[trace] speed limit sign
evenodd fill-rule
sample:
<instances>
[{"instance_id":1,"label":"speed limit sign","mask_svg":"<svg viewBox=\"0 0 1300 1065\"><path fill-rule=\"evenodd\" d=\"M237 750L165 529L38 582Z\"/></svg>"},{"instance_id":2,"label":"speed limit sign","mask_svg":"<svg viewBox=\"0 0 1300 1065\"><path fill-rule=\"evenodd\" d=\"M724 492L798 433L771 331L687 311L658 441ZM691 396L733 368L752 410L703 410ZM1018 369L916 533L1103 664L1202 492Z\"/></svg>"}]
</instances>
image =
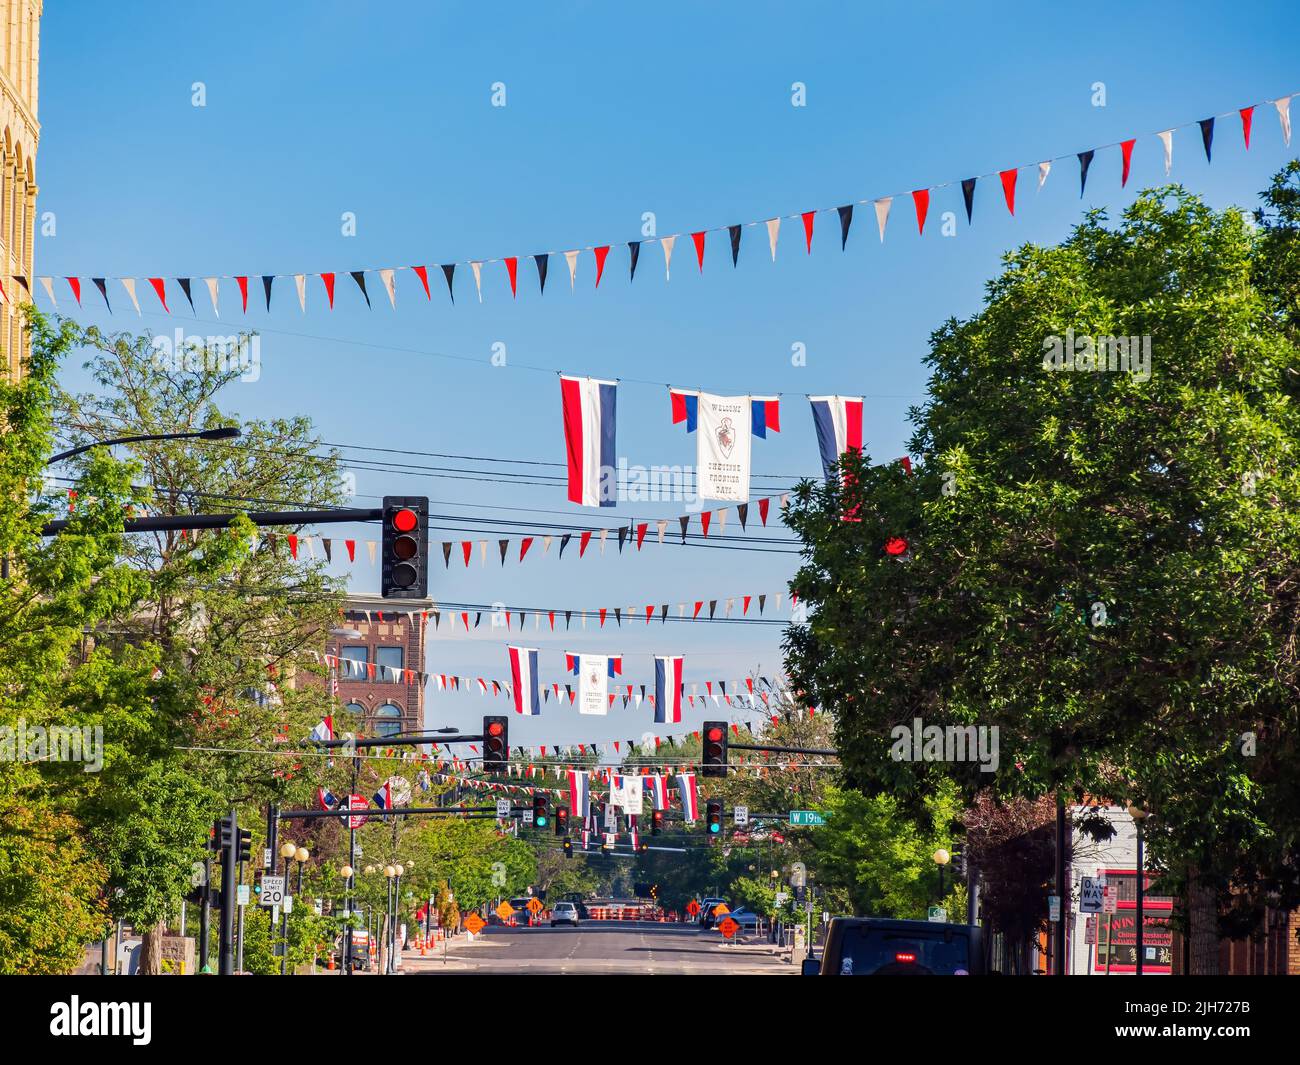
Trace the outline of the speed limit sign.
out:
<instances>
[{"instance_id":1,"label":"speed limit sign","mask_svg":"<svg viewBox=\"0 0 1300 1065\"><path fill-rule=\"evenodd\" d=\"M261 891L259 897L259 905L265 907L273 907L283 905L285 898L285 878L281 876L264 876L261 881Z\"/></svg>"}]
</instances>

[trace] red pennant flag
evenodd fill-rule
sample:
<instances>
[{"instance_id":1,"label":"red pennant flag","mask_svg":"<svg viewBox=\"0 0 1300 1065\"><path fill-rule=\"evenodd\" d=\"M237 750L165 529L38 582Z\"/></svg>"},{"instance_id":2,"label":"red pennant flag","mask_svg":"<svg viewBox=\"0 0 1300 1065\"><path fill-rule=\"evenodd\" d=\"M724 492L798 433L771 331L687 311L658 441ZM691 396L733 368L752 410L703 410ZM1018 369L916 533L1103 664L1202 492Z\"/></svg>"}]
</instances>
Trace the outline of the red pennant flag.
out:
<instances>
[{"instance_id":1,"label":"red pennant flag","mask_svg":"<svg viewBox=\"0 0 1300 1065\"><path fill-rule=\"evenodd\" d=\"M707 537L712 516L712 512L706 510L701 512L701 521L704 537Z\"/></svg>"},{"instance_id":2,"label":"red pennant flag","mask_svg":"<svg viewBox=\"0 0 1300 1065\"><path fill-rule=\"evenodd\" d=\"M287 537L292 558L297 559L298 537L296 534L289 534Z\"/></svg>"},{"instance_id":3,"label":"red pennant flag","mask_svg":"<svg viewBox=\"0 0 1300 1065\"><path fill-rule=\"evenodd\" d=\"M752 596L746 594L743 598L742 616L747 614L748 609L751 602Z\"/></svg>"},{"instance_id":4,"label":"red pennant flag","mask_svg":"<svg viewBox=\"0 0 1300 1065\"><path fill-rule=\"evenodd\" d=\"M1252 106L1240 109L1239 113L1241 118L1245 148L1249 151L1251 130L1253 116L1254 106Z\"/></svg>"},{"instance_id":5,"label":"red pennant flag","mask_svg":"<svg viewBox=\"0 0 1300 1065\"><path fill-rule=\"evenodd\" d=\"M469 627L468 624L468 612L462 612L461 614L463 626L467 631Z\"/></svg>"},{"instance_id":6,"label":"red pennant flag","mask_svg":"<svg viewBox=\"0 0 1300 1065\"><path fill-rule=\"evenodd\" d=\"M68 277L64 279L67 281L79 307L81 304L81 288L79 278L73 277Z\"/></svg>"},{"instance_id":7,"label":"red pennant flag","mask_svg":"<svg viewBox=\"0 0 1300 1065\"><path fill-rule=\"evenodd\" d=\"M653 613L654 609L653 605L647 605L645 609L646 611L646 623L649 624Z\"/></svg>"},{"instance_id":8,"label":"red pennant flag","mask_svg":"<svg viewBox=\"0 0 1300 1065\"><path fill-rule=\"evenodd\" d=\"M765 526L767 521L770 498L765 497L759 500L758 504L762 525Z\"/></svg>"},{"instance_id":9,"label":"red pennant flag","mask_svg":"<svg viewBox=\"0 0 1300 1065\"><path fill-rule=\"evenodd\" d=\"M606 619L607 612L607 608L600 608L599 611L600 625L602 629Z\"/></svg>"},{"instance_id":10,"label":"red pennant flag","mask_svg":"<svg viewBox=\"0 0 1300 1065\"><path fill-rule=\"evenodd\" d=\"M462 541L462 547L465 566L468 568L472 551L472 541Z\"/></svg>"},{"instance_id":11,"label":"red pennant flag","mask_svg":"<svg viewBox=\"0 0 1300 1065\"><path fill-rule=\"evenodd\" d=\"M1014 216L1015 189L1017 175L1018 171L1014 168L1000 172L1000 176L1007 205L1010 213Z\"/></svg>"},{"instance_id":12,"label":"red pennant flag","mask_svg":"<svg viewBox=\"0 0 1300 1065\"><path fill-rule=\"evenodd\" d=\"M236 280L241 293L242 308L245 314L247 310L248 282L247 276L237 276Z\"/></svg>"},{"instance_id":13,"label":"red pennant flag","mask_svg":"<svg viewBox=\"0 0 1300 1065\"><path fill-rule=\"evenodd\" d=\"M533 542L534 537L524 537L521 542L519 560L522 562L528 550Z\"/></svg>"},{"instance_id":14,"label":"red pennant flag","mask_svg":"<svg viewBox=\"0 0 1300 1065\"><path fill-rule=\"evenodd\" d=\"M508 272L512 296L517 296L517 267L518 261L517 257L509 257L504 260Z\"/></svg>"},{"instance_id":15,"label":"red pennant flag","mask_svg":"<svg viewBox=\"0 0 1300 1065\"><path fill-rule=\"evenodd\" d=\"M638 551L642 548L643 541L646 535L648 527L648 523L642 523L637 526L637 536L636 540Z\"/></svg>"},{"instance_id":16,"label":"red pennant flag","mask_svg":"<svg viewBox=\"0 0 1300 1065\"><path fill-rule=\"evenodd\" d=\"M335 276L333 273L322 273L320 276L326 289L329 307L333 309L334 298Z\"/></svg>"},{"instance_id":17,"label":"red pennant flag","mask_svg":"<svg viewBox=\"0 0 1300 1065\"><path fill-rule=\"evenodd\" d=\"M554 631L555 623L555 615L554 611L549 611L548 614L550 623L550 627L552 631Z\"/></svg>"},{"instance_id":18,"label":"red pennant flag","mask_svg":"<svg viewBox=\"0 0 1300 1065\"><path fill-rule=\"evenodd\" d=\"M703 601L696 601L694 605L693 620L698 617L703 605Z\"/></svg>"},{"instance_id":19,"label":"red pennant flag","mask_svg":"<svg viewBox=\"0 0 1300 1065\"><path fill-rule=\"evenodd\" d=\"M811 243L814 227L815 211L807 211L801 215L806 241L806 250L809 255L811 251Z\"/></svg>"},{"instance_id":20,"label":"red pennant flag","mask_svg":"<svg viewBox=\"0 0 1300 1065\"><path fill-rule=\"evenodd\" d=\"M922 189L911 192L916 212L918 228L918 233L922 235L928 211L930 196L930 189Z\"/></svg>"},{"instance_id":21,"label":"red pennant flag","mask_svg":"<svg viewBox=\"0 0 1300 1065\"><path fill-rule=\"evenodd\" d=\"M596 262L596 274L595 287L598 288L602 276L606 258L610 250L610 246L602 246L594 249L594 253Z\"/></svg>"},{"instance_id":22,"label":"red pennant flag","mask_svg":"<svg viewBox=\"0 0 1300 1065\"><path fill-rule=\"evenodd\" d=\"M165 311L170 313L167 305L165 287L165 281L161 278L149 278L148 280L153 287Z\"/></svg>"},{"instance_id":23,"label":"red pennant flag","mask_svg":"<svg viewBox=\"0 0 1300 1065\"><path fill-rule=\"evenodd\" d=\"M425 290L427 299L431 299L431 295L429 286L426 266L414 266L412 268L421 281Z\"/></svg>"},{"instance_id":24,"label":"red pennant flag","mask_svg":"<svg viewBox=\"0 0 1300 1065\"><path fill-rule=\"evenodd\" d=\"M1135 143L1135 139L1129 139L1121 143L1122 161L1122 179L1121 186L1125 186L1129 177L1132 153Z\"/></svg>"},{"instance_id":25,"label":"red pennant flag","mask_svg":"<svg viewBox=\"0 0 1300 1065\"><path fill-rule=\"evenodd\" d=\"M584 531L581 535L579 553L581 559L591 539L592 535L592 531Z\"/></svg>"},{"instance_id":26,"label":"red pennant flag","mask_svg":"<svg viewBox=\"0 0 1300 1065\"><path fill-rule=\"evenodd\" d=\"M700 271L702 273L705 244L706 231L692 233L692 238L695 248Z\"/></svg>"},{"instance_id":27,"label":"red pennant flag","mask_svg":"<svg viewBox=\"0 0 1300 1065\"><path fill-rule=\"evenodd\" d=\"M352 539L345 539L345 545L349 558L349 562L355 562L356 541Z\"/></svg>"}]
</instances>

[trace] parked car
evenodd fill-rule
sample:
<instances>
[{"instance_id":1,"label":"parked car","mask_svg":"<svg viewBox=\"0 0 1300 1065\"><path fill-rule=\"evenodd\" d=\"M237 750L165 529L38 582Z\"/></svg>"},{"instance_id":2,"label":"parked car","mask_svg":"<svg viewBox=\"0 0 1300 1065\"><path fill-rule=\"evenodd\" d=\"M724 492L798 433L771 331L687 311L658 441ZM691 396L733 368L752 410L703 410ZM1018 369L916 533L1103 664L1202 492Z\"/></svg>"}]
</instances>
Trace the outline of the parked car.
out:
<instances>
[{"instance_id":1,"label":"parked car","mask_svg":"<svg viewBox=\"0 0 1300 1065\"><path fill-rule=\"evenodd\" d=\"M755 933L759 931L761 918L758 914L745 907L738 907L730 912L727 916L736 921L740 927L739 931L745 933ZM720 926L725 917L719 919L715 919L712 928L720 931Z\"/></svg>"},{"instance_id":2,"label":"parked car","mask_svg":"<svg viewBox=\"0 0 1300 1065\"><path fill-rule=\"evenodd\" d=\"M550 926L554 927L558 924L568 924L576 928L579 924L579 914L576 906L573 902L565 901L558 901L554 906L550 915Z\"/></svg>"},{"instance_id":3,"label":"parked car","mask_svg":"<svg viewBox=\"0 0 1300 1065\"><path fill-rule=\"evenodd\" d=\"M701 900L701 909L696 921L702 931L711 928L717 919L713 912L714 908L720 904L724 904L728 901L719 897L708 897Z\"/></svg>"},{"instance_id":4,"label":"parked car","mask_svg":"<svg viewBox=\"0 0 1300 1065\"><path fill-rule=\"evenodd\" d=\"M829 926L824 950L820 959L806 958L802 967L803 975L981 975L985 972L982 930L979 926L922 921L867 918L833 918Z\"/></svg>"}]
</instances>

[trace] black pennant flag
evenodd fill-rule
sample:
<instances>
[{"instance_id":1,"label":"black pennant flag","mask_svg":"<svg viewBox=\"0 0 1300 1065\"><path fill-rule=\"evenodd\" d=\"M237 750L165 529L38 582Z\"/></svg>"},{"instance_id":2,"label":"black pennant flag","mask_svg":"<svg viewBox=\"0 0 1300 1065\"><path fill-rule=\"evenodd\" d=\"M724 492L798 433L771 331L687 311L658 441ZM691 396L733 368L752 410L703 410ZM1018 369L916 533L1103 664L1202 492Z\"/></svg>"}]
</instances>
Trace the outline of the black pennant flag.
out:
<instances>
[{"instance_id":1,"label":"black pennant flag","mask_svg":"<svg viewBox=\"0 0 1300 1065\"><path fill-rule=\"evenodd\" d=\"M640 245L641 241L633 241L628 243L630 254L630 270L629 281L633 280L635 275L639 258Z\"/></svg>"},{"instance_id":2,"label":"black pennant flag","mask_svg":"<svg viewBox=\"0 0 1300 1065\"><path fill-rule=\"evenodd\" d=\"M442 542L442 551L444 558L445 569L449 567L449 562L452 546L452 542Z\"/></svg>"},{"instance_id":3,"label":"black pennant flag","mask_svg":"<svg viewBox=\"0 0 1300 1065\"><path fill-rule=\"evenodd\" d=\"M973 205L973 199L977 181L977 178L969 178L962 180L961 185L963 198L968 218L968 224L970 224L972 219Z\"/></svg>"},{"instance_id":4,"label":"black pennant flag","mask_svg":"<svg viewBox=\"0 0 1300 1065\"><path fill-rule=\"evenodd\" d=\"M681 533L682 543L685 543L689 521L689 515L684 515L679 518Z\"/></svg>"},{"instance_id":5,"label":"black pennant flag","mask_svg":"<svg viewBox=\"0 0 1300 1065\"><path fill-rule=\"evenodd\" d=\"M1213 138L1215 119L1212 117L1207 119L1201 120L1199 122L1207 162L1211 162L1211 150Z\"/></svg>"},{"instance_id":6,"label":"black pennant flag","mask_svg":"<svg viewBox=\"0 0 1300 1065\"><path fill-rule=\"evenodd\" d=\"M476 612L475 628L479 627L481 620L481 612Z\"/></svg>"},{"instance_id":7,"label":"black pennant flag","mask_svg":"<svg viewBox=\"0 0 1300 1065\"><path fill-rule=\"evenodd\" d=\"M328 562L332 562L332 543L330 538L322 538L322 544L327 561Z\"/></svg>"},{"instance_id":8,"label":"black pennant flag","mask_svg":"<svg viewBox=\"0 0 1300 1065\"><path fill-rule=\"evenodd\" d=\"M733 259L733 267L737 266L738 255L741 238L742 226L737 224L728 227L732 257Z\"/></svg>"},{"instance_id":9,"label":"black pennant flag","mask_svg":"<svg viewBox=\"0 0 1300 1065\"><path fill-rule=\"evenodd\" d=\"M502 567L504 563L509 545L509 539L499 539L499 545Z\"/></svg>"},{"instance_id":10,"label":"black pennant flag","mask_svg":"<svg viewBox=\"0 0 1300 1065\"><path fill-rule=\"evenodd\" d=\"M1083 197L1089 168L1095 153L1092 149L1077 154L1080 164L1080 197Z\"/></svg>"},{"instance_id":11,"label":"black pennant flag","mask_svg":"<svg viewBox=\"0 0 1300 1065\"><path fill-rule=\"evenodd\" d=\"M715 599L709 601L709 616L712 621L716 610L717 600Z\"/></svg>"},{"instance_id":12,"label":"black pennant flag","mask_svg":"<svg viewBox=\"0 0 1300 1065\"><path fill-rule=\"evenodd\" d=\"M190 278L176 278L177 281L188 301L193 313L194 307L191 290Z\"/></svg>"},{"instance_id":13,"label":"black pennant flag","mask_svg":"<svg viewBox=\"0 0 1300 1065\"><path fill-rule=\"evenodd\" d=\"M539 281L539 290L543 295L547 276L549 255L548 253L534 255Z\"/></svg>"},{"instance_id":14,"label":"black pennant flag","mask_svg":"<svg viewBox=\"0 0 1300 1065\"><path fill-rule=\"evenodd\" d=\"M364 271L351 271L351 276L358 285L366 301L368 308L371 306L366 286Z\"/></svg>"},{"instance_id":15,"label":"black pennant flag","mask_svg":"<svg viewBox=\"0 0 1300 1065\"><path fill-rule=\"evenodd\" d=\"M561 539L558 557L562 559L563 552L572 537L572 534L564 534Z\"/></svg>"},{"instance_id":16,"label":"black pennant flag","mask_svg":"<svg viewBox=\"0 0 1300 1065\"><path fill-rule=\"evenodd\" d=\"M842 243L842 252L845 248L853 216L853 205L847 205L837 208L840 222Z\"/></svg>"},{"instance_id":17,"label":"black pennant flag","mask_svg":"<svg viewBox=\"0 0 1300 1065\"><path fill-rule=\"evenodd\" d=\"M621 553L629 531L626 527L620 527L618 531L618 548L620 553Z\"/></svg>"},{"instance_id":18,"label":"black pennant flag","mask_svg":"<svg viewBox=\"0 0 1300 1065\"><path fill-rule=\"evenodd\" d=\"M748 503L737 504L737 511L741 526L742 526L742 531L745 531L748 511Z\"/></svg>"},{"instance_id":19,"label":"black pennant flag","mask_svg":"<svg viewBox=\"0 0 1300 1065\"><path fill-rule=\"evenodd\" d=\"M451 301L454 305L454 295L453 282L456 264L444 264L441 268L444 274Z\"/></svg>"},{"instance_id":20,"label":"black pennant flag","mask_svg":"<svg viewBox=\"0 0 1300 1065\"><path fill-rule=\"evenodd\" d=\"M758 599L760 614L761 615L765 606L766 594L759 594Z\"/></svg>"},{"instance_id":21,"label":"black pennant flag","mask_svg":"<svg viewBox=\"0 0 1300 1065\"><path fill-rule=\"evenodd\" d=\"M618 624L621 628L621 608L614 608L615 617Z\"/></svg>"},{"instance_id":22,"label":"black pennant flag","mask_svg":"<svg viewBox=\"0 0 1300 1065\"><path fill-rule=\"evenodd\" d=\"M110 313L111 313L111 305L109 302L106 291L106 282L104 278L92 278L92 281L100 292Z\"/></svg>"},{"instance_id":23,"label":"black pennant flag","mask_svg":"<svg viewBox=\"0 0 1300 1065\"><path fill-rule=\"evenodd\" d=\"M263 275L262 280L264 288L265 301L267 310L269 313L270 306L272 286L274 279L274 275Z\"/></svg>"},{"instance_id":24,"label":"black pennant flag","mask_svg":"<svg viewBox=\"0 0 1300 1065\"><path fill-rule=\"evenodd\" d=\"M572 612L571 610L566 610L565 613L566 630L570 627L570 624ZM568 687L566 684L566 689Z\"/></svg>"},{"instance_id":25,"label":"black pennant flag","mask_svg":"<svg viewBox=\"0 0 1300 1065\"><path fill-rule=\"evenodd\" d=\"M661 623L666 623L666 618L668 611L668 604L662 604L660 610L661 619Z\"/></svg>"}]
</instances>

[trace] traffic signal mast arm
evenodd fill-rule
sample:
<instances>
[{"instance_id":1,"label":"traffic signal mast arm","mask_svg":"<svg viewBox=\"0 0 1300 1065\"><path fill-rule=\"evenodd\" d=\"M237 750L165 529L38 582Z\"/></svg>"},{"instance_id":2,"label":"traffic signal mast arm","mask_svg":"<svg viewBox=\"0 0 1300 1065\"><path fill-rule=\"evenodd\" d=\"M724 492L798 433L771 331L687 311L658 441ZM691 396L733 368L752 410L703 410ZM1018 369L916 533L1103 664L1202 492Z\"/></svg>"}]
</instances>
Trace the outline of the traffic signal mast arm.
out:
<instances>
[{"instance_id":1,"label":"traffic signal mast arm","mask_svg":"<svg viewBox=\"0 0 1300 1065\"><path fill-rule=\"evenodd\" d=\"M256 511L220 514L166 515L126 519L123 530L128 533L190 530L195 529L225 529L238 517L246 517L254 526L293 526L374 521L381 520L385 514L383 508L335 508L326 510ZM42 536L54 536L66 529L70 523L69 518L48 522L42 529Z\"/></svg>"},{"instance_id":2,"label":"traffic signal mast arm","mask_svg":"<svg viewBox=\"0 0 1300 1065\"><path fill-rule=\"evenodd\" d=\"M797 753L827 756L838 756L839 752L833 749L821 749L767 745L753 745L733 743L728 743L728 749L782 753Z\"/></svg>"}]
</instances>

